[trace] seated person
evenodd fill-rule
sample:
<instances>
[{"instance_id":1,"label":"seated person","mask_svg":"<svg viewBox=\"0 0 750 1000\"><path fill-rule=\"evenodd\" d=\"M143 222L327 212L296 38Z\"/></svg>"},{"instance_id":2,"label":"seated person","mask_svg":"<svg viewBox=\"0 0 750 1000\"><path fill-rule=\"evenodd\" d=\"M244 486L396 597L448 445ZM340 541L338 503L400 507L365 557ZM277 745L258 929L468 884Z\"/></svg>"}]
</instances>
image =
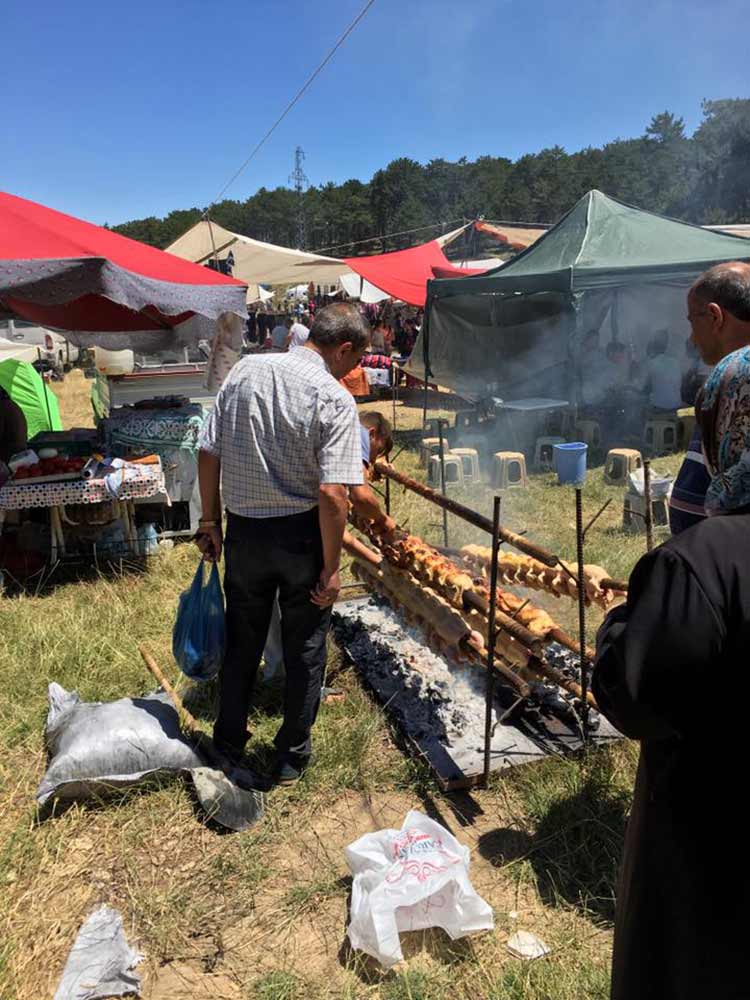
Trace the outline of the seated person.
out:
<instances>
[{"instance_id":1,"label":"seated person","mask_svg":"<svg viewBox=\"0 0 750 1000\"><path fill-rule=\"evenodd\" d=\"M681 392L681 369L679 360L667 354L668 338L668 330L659 330L647 345L647 359L644 370L644 388L649 407L654 410L675 412L682 405Z\"/></svg>"},{"instance_id":2,"label":"seated person","mask_svg":"<svg viewBox=\"0 0 750 1000\"><path fill-rule=\"evenodd\" d=\"M597 330L591 329L584 336L581 347L581 358L579 402L582 409L587 410L597 406L606 392L606 377L608 365L605 356L600 347L599 334Z\"/></svg>"}]
</instances>

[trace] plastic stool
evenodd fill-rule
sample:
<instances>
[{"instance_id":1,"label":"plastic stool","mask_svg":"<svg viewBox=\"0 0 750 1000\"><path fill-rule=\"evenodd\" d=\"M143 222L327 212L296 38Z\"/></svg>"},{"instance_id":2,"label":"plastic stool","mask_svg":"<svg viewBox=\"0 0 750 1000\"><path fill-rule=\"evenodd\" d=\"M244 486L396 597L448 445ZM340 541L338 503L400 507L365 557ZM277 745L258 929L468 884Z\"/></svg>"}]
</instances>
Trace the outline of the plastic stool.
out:
<instances>
[{"instance_id":1,"label":"plastic stool","mask_svg":"<svg viewBox=\"0 0 750 1000\"><path fill-rule=\"evenodd\" d=\"M552 468L554 460L554 444L565 444L565 438L557 436L541 436L536 439L534 453L534 467L538 469L548 469Z\"/></svg>"},{"instance_id":2,"label":"plastic stool","mask_svg":"<svg viewBox=\"0 0 750 1000\"><path fill-rule=\"evenodd\" d=\"M610 485L627 485L629 474L641 468L643 464L642 455L637 449L615 448L608 451L605 462L604 473L604 482Z\"/></svg>"},{"instance_id":3,"label":"plastic stool","mask_svg":"<svg viewBox=\"0 0 750 1000\"><path fill-rule=\"evenodd\" d=\"M462 448L451 448L451 454L460 457L462 461L464 481L465 484L480 482L480 476L479 457L477 449L473 448Z\"/></svg>"},{"instance_id":4,"label":"plastic stool","mask_svg":"<svg viewBox=\"0 0 750 1000\"><path fill-rule=\"evenodd\" d=\"M463 462L461 457L446 451L444 455L445 481L446 489L464 486ZM428 474L428 484L434 488L441 489L441 468L439 455L433 455L430 459Z\"/></svg>"},{"instance_id":5,"label":"plastic stool","mask_svg":"<svg viewBox=\"0 0 750 1000\"><path fill-rule=\"evenodd\" d=\"M425 468L429 467L430 458L439 452L440 442L439 437L428 437L422 439L420 446L420 465ZM444 442L444 447L446 451L448 450L447 443Z\"/></svg>"},{"instance_id":6,"label":"plastic stool","mask_svg":"<svg viewBox=\"0 0 750 1000\"><path fill-rule=\"evenodd\" d=\"M677 411L677 445L682 449L686 449L692 439L696 423L695 412L692 407L687 407Z\"/></svg>"},{"instance_id":7,"label":"plastic stool","mask_svg":"<svg viewBox=\"0 0 750 1000\"><path fill-rule=\"evenodd\" d=\"M492 487L499 489L527 487L528 483L526 469L525 456L520 452L502 451L494 454L493 458L492 481Z\"/></svg>"},{"instance_id":8,"label":"plastic stool","mask_svg":"<svg viewBox=\"0 0 750 1000\"><path fill-rule=\"evenodd\" d=\"M629 492L625 494L623 505L623 529L632 532L645 532L646 528L645 522L646 504L646 498ZM668 497L652 498L651 506L652 510L652 522L654 527L665 526L669 525L668 506Z\"/></svg>"},{"instance_id":9,"label":"plastic stool","mask_svg":"<svg viewBox=\"0 0 750 1000\"><path fill-rule=\"evenodd\" d=\"M677 445L677 434L678 424L677 419L661 418L653 418L646 421L644 429L644 445L654 454L659 455L673 452Z\"/></svg>"},{"instance_id":10,"label":"plastic stool","mask_svg":"<svg viewBox=\"0 0 750 1000\"><path fill-rule=\"evenodd\" d=\"M586 443L590 450L599 448L601 444L601 432L599 422L592 420L579 420L575 426L575 437L582 442Z\"/></svg>"}]
</instances>

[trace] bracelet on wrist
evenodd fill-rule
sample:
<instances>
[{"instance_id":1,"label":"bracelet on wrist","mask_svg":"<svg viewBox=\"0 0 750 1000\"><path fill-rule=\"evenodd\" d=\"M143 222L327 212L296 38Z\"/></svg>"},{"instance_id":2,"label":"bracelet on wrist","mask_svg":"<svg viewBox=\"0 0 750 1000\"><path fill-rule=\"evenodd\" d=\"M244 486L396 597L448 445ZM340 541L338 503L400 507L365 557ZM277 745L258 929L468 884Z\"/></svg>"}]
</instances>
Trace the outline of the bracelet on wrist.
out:
<instances>
[{"instance_id":1,"label":"bracelet on wrist","mask_svg":"<svg viewBox=\"0 0 750 1000\"><path fill-rule=\"evenodd\" d=\"M219 520L205 520L201 519L198 523L200 527L219 527Z\"/></svg>"}]
</instances>

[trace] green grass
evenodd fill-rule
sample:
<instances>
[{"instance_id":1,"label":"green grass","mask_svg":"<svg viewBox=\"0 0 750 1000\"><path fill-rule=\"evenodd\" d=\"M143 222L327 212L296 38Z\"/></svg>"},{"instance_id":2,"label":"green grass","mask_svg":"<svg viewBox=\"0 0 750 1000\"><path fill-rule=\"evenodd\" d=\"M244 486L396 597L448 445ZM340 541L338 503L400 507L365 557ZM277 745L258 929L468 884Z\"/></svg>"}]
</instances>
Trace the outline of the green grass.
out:
<instances>
[{"instance_id":1,"label":"green grass","mask_svg":"<svg viewBox=\"0 0 750 1000\"><path fill-rule=\"evenodd\" d=\"M104 901L122 911L128 935L147 956L142 969L148 989L173 962L190 962L199 976L222 973L239 999L282 1000L337 998L392 1000L506 1000L597 1000L607 995L614 881L634 772L635 748L627 743L581 760L554 760L516 772L469 796L441 797L429 772L396 749L383 714L330 644L329 675L346 700L323 707L315 731L315 762L299 785L271 793L263 821L243 835L223 835L203 825L187 787L180 780L165 781L103 801L77 806L38 824L32 798L44 768L43 733L49 681L77 690L84 700L107 700L144 693L154 686L137 653L144 641L174 681L179 678L169 652L177 594L190 583L196 553L185 545L152 560L147 573L58 586L42 596L0 598L0 937L0 998L29 1000L52 995L78 927L95 906ZM350 883L342 848L367 830L399 825L409 808L439 813L472 852L471 877L496 914L495 931L455 943L439 930L403 936L404 964L388 973L345 947L346 906ZM504 520L570 559L574 554L572 495L545 476L533 476L528 490L511 491L504 499ZM589 516L610 496L615 500L587 539L587 561L602 562L615 575L625 575L645 548L644 538L619 531L621 491L603 485L600 469L590 472L584 502ZM432 541L442 541L441 515L419 498L394 488L393 507L398 520ZM260 757L267 754L280 719L279 690L266 688L249 722ZM553 948L549 956L528 966L510 958L504 941L518 927L535 932ZM180 687L206 730L211 726L216 687L192 688L183 680ZM491 513L492 491L481 487L458 496L483 513ZM477 531L450 517L450 544L483 540ZM83 412L82 379L63 400L63 412ZM419 472L416 452L403 452L396 465L413 474ZM420 410L405 407L400 424L418 426ZM678 465L673 457L653 463L658 471ZM207 987L195 986L194 1000L211 995ZM554 602L555 613L564 621L567 604Z\"/></svg>"}]
</instances>

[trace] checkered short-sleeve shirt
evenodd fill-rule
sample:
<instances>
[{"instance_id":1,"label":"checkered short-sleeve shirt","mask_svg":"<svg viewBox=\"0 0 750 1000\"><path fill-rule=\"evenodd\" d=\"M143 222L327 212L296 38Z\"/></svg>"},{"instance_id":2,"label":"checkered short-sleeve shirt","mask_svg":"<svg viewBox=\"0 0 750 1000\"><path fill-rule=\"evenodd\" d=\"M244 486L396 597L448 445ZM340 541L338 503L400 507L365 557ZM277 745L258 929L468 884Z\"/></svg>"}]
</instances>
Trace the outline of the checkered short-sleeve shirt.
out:
<instances>
[{"instance_id":1,"label":"checkered short-sleeve shirt","mask_svg":"<svg viewBox=\"0 0 750 1000\"><path fill-rule=\"evenodd\" d=\"M321 355L304 347L289 353L247 357L236 364L223 384L201 433L200 448L220 459L223 503L230 512L252 518L285 516L310 510L317 505L320 484L360 485L363 481L362 458L358 418L353 398L330 373Z\"/></svg>"}]
</instances>

